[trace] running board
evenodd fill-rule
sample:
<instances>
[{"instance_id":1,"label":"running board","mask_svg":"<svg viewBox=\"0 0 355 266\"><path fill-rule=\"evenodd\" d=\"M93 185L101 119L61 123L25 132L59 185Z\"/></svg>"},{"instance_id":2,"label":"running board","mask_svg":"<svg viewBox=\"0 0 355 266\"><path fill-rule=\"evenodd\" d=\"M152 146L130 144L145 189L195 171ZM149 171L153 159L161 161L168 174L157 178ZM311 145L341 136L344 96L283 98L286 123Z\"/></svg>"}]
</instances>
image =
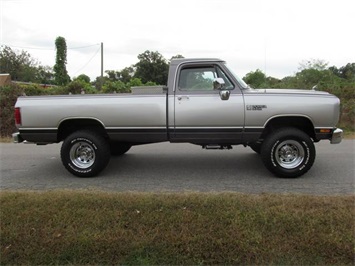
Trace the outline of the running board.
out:
<instances>
[{"instance_id":1,"label":"running board","mask_svg":"<svg viewBox=\"0 0 355 266\"><path fill-rule=\"evenodd\" d=\"M203 145L202 148L208 150L228 150L232 149L232 146L230 145L222 145L214 144L211 144L207 145Z\"/></svg>"}]
</instances>

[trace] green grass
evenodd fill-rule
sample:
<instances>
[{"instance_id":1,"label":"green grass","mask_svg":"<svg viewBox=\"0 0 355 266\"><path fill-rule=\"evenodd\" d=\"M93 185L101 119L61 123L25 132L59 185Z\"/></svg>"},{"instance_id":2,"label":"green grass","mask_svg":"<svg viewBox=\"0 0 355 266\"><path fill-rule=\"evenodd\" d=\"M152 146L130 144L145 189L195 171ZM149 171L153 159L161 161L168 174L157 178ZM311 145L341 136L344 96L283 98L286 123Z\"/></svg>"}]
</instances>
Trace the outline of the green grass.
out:
<instances>
[{"instance_id":1,"label":"green grass","mask_svg":"<svg viewBox=\"0 0 355 266\"><path fill-rule=\"evenodd\" d=\"M350 265L354 263L354 196L340 196L336 197L288 195L247 195L231 193L187 193L175 194L83 192L62 191L50 192L0 192L1 236L0 246L1 254L1 265L16 264L40 265L87 264L110 265L114 264L139 265L186 264L191 265L202 264L253 265L257 264L296 265Z\"/></svg>"}]
</instances>

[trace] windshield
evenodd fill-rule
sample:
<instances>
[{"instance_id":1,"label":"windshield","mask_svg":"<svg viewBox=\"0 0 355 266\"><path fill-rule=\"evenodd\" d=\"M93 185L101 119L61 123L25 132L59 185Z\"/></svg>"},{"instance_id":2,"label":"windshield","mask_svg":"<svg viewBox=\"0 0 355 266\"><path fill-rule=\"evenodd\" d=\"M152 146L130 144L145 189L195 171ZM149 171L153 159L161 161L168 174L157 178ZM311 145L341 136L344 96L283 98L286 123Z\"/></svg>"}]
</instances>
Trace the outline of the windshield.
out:
<instances>
[{"instance_id":1,"label":"windshield","mask_svg":"<svg viewBox=\"0 0 355 266\"><path fill-rule=\"evenodd\" d=\"M242 87L246 89L247 87L248 89L248 86L240 77L236 75L232 69L226 64L225 66L227 67L230 72Z\"/></svg>"}]
</instances>

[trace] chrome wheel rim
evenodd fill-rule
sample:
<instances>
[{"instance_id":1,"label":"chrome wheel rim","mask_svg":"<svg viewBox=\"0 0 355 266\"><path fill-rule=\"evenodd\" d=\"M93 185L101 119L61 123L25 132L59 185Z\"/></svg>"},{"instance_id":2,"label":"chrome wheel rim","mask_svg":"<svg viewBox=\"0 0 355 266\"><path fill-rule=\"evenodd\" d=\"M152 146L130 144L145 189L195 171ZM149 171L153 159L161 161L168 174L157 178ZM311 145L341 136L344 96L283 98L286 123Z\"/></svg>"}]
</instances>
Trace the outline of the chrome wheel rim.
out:
<instances>
[{"instance_id":1,"label":"chrome wheel rim","mask_svg":"<svg viewBox=\"0 0 355 266\"><path fill-rule=\"evenodd\" d=\"M275 153L275 158L279 165L284 168L287 169L293 169L299 166L303 162L305 155L305 151L303 147L299 142L292 140L285 140L277 145Z\"/></svg>"},{"instance_id":2,"label":"chrome wheel rim","mask_svg":"<svg viewBox=\"0 0 355 266\"><path fill-rule=\"evenodd\" d=\"M89 144L85 142L78 142L71 147L70 152L70 159L73 164L77 167L81 169L86 169L90 167L94 164L95 160L95 151L92 145Z\"/></svg>"}]
</instances>

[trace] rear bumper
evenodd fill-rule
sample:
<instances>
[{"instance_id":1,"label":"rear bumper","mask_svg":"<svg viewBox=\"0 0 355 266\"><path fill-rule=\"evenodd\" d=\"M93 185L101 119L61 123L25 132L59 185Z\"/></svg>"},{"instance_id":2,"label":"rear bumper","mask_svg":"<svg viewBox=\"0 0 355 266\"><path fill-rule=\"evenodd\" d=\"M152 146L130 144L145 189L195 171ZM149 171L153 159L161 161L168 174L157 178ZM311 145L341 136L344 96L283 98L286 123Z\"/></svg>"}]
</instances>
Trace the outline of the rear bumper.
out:
<instances>
[{"instance_id":1,"label":"rear bumper","mask_svg":"<svg viewBox=\"0 0 355 266\"><path fill-rule=\"evenodd\" d=\"M12 134L13 142L16 143L20 143L24 141L19 132L14 133Z\"/></svg>"},{"instance_id":2,"label":"rear bumper","mask_svg":"<svg viewBox=\"0 0 355 266\"><path fill-rule=\"evenodd\" d=\"M343 130L338 128L334 129L332 136L331 140L330 138L330 143L333 144L338 144L342 141L343 135Z\"/></svg>"}]
</instances>

